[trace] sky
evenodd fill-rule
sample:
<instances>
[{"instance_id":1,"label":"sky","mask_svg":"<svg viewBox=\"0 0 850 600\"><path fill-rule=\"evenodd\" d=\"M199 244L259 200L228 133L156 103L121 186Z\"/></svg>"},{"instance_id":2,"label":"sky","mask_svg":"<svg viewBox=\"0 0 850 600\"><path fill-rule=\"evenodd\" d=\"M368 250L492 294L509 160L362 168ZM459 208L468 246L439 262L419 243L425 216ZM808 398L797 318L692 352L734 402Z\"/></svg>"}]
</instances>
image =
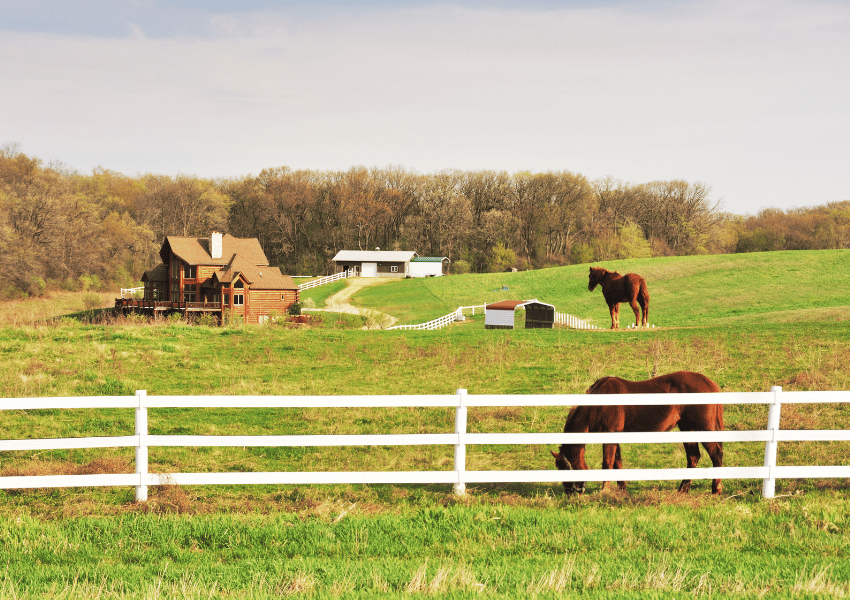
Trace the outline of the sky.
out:
<instances>
[{"instance_id":1,"label":"sky","mask_svg":"<svg viewBox=\"0 0 850 600\"><path fill-rule=\"evenodd\" d=\"M327 171L396 166L425 175L446 169L580 173L591 180L609 176L632 184L679 179L711 185L711 197L733 214L754 214L765 208L791 209L850 199L850 3L843 1L779 0L533 0L521 3L496 0L331 2L156 0L0 0L0 146L15 142L22 153L84 173L103 168L133 176L144 173L222 178L254 175L273 166Z\"/></svg>"}]
</instances>

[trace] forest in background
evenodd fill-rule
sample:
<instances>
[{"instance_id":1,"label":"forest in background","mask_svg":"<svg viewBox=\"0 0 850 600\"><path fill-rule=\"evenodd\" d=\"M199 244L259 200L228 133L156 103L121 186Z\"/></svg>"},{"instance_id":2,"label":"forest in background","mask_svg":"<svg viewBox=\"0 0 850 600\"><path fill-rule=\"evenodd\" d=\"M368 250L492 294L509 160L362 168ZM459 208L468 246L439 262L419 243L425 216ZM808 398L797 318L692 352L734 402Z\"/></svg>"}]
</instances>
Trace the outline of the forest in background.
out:
<instances>
[{"instance_id":1,"label":"forest in background","mask_svg":"<svg viewBox=\"0 0 850 600\"><path fill-rule=\"evenodd\" d=\"M398 167L376 168L353 167L346 171L293 170L283 166L240 178L206 179L188 175L141 174L134 177L100 168L83 175L58 163L46 164L19 151L16 143L0 147L0 266L7 275L0 284L0 300L42 295L52 289L87 290L136 286L143 271L159 263L158 251L166 235L208 237L213 229L239 237L257 237L273 265L292 275L319 275L331 273L333 256L341 249L413 250L421 256L448 256L453 273L523 270L627 258L787 250L850 248L850 200L805 208L761 210L756 216L727 213L706 184L678 180L633 184L609 177L591 181L582 175L566 171L547 173L449 170L423 175Z\"/></svg>"}]
</instances>

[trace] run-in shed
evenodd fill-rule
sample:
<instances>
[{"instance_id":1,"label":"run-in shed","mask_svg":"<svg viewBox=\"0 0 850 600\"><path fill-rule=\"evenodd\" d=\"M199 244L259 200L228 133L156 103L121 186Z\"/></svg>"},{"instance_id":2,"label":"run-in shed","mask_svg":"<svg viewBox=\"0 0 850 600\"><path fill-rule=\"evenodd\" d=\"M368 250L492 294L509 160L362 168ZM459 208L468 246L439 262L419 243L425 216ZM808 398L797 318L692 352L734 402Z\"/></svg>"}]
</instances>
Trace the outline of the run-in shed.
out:
<instances>
[{"instance_id":1,"label":"run-in shed","mask_svg":"<svg viewBox=\"0 0 850 600\"><path fill-rule=\"evenodd\" d=\"M553 328L555 319L555 306L534 299L533 300L519 301L505 300L485 306L485 329L515 329L514 319L516 310L521 308L526 310L525 328Z\"/></svg>"}]
</instances>

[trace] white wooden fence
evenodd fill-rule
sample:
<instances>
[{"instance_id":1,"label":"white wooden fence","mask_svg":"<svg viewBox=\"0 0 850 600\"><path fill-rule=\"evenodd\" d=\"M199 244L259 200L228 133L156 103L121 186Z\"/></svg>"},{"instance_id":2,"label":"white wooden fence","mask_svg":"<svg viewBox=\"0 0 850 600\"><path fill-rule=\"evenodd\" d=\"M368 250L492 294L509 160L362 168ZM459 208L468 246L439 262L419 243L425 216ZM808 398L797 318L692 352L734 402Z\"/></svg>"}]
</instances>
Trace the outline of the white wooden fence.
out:
<instances>
[{"instance_id":1,"label":"white wooden fence","mask_svg":"<svg viewBox=\"0 0 850 600\"><path fill-rule=\"evenodd\" d=\"M474 317L476 307L486 311L485 305L474 305L472 306L462 306L451 313L433 320L426 323L411 325L400 325L387 328L387 330L399 329L408 330L431 330L444 327L462 319L464 310L471 310L471 313Z\"/></svg>"},{"instance_id":2,"label":"white wooden fence","mask_svg":"<svg viewBox=\"0 0 850 600\"><path fill-rule=\"evenodd\" d=\"M555 323L567 326L576 329L600 329L598 326L590 324L572 315L555 312Z\"/></svg>"},{"instance_id":3,"label":"white wooden fence","mask_svg":"<svg viewBox=\"0 0 850 600\"><path fill-rule=\"evenodd\" d=\"M309 289L333 282L345 278L354 276L354 270L350 270L323 277L298 285L299 290L301 291Z\"/></svg>"},{"instance_id":4,"label":"white wooden fence","mask_svg":"<svg viewBox=\"0 0 850 600\"><path fill-rule=\"evenodd\" d=\"M476 308L481 308L486 315L486 304L481 305L465 306L460 307L451 313L433 320L426 323L411 325L401 325L389 327L388 330L396 329L415 330L429 330L441 328L460 320L464 310L471 310L471 313L474 317ZM590 324L572 315L556 312L554 323L577 329L599 329L599 327Z\"/></svg>"},{"instance_id":5,"label":"white wooden fence","mask_svg":"<svg viewBox=\"0 0 850 600\"><path fill-rule=\"evenodd\" d=\"M850 441L850 430L779 430L781 403L825 403L850 402L850 392L784 392L777 386L766 393L719 393L708 398L699 394L682 394L674 397L677 404L768 404L769 412L765 430L746 431L641 433L471 433L467 432L467 407L520 406L562 406L565 413L570 405L655 405L671 403L668 394L618 395L469 395L462 388L453 395L367 396L149 396L142 390L131 396L13 399L0 399L0 411L46 409L126 408L135 410L135 435L85 438L0 440L0 451L136 447L135 474L115 474L0 477L0 489L94 486L134 486L136 500L145 501L149 485L272 484L453 484L456 493L462 495L468 483L710 479L763 479L763 496L774 498L776 478L850 478L850 466L777 466L777 443L788 441ZM184 435L149 435L147 409L167 407L194 408L339 408L368 407L450 407L455 409L455 432L433 434L218 436ZM454 445L454 469L450 471L294 472L206 473L148 473L148 448L170 446L177 447L382 446L393 445ZM611 470L593 469L581 471L536 470L516 471L466 471L466 446L470 444L533 444L557 446L563 443L679 443L687 441L765 442L765 455L763 465L715 468L621 469L613 477ZM541 463L549 463L547 456L541 456Z\"/></svg>"}]
</instances>

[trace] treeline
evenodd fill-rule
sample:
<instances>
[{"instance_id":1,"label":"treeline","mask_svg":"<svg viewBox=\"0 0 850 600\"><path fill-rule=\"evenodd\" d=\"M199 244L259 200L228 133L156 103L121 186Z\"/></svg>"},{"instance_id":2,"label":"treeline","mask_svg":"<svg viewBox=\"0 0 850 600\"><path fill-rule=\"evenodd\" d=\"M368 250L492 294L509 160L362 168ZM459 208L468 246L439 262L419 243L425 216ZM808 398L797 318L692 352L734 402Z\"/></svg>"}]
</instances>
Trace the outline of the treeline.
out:
<instances>
[{"instance_id":1,"label":"treeline","mask_svg":"<svg viewBox=\"0 0 850 600\"><path fill-rule=\"evenodd\" d=\"M766 210L753 217L724 213L707 185L677 180L632 184L609 178L592 181L568 171L546 173L479 171L446 171L424 175L396 167L328 172L277 168L264 170L257 176L216 180L187 176L141 175L132 177L99 168L85 176L56 163L47 165L8 144L0 149L0 263L6 276L0 287L0 298L43 294L48 288L83 289L108 285L136 286L142 271L159 263L158 250L165 235L206 236L213 230L259 239L272 264L291 274L324 274L331 270L330 260L340 249L411 249L423 256L449 256L453 273L501 271L513 267L521 270L623 258L793 249L850 247L850 201L808 209Z\"/></svg>"}]
</instances>

